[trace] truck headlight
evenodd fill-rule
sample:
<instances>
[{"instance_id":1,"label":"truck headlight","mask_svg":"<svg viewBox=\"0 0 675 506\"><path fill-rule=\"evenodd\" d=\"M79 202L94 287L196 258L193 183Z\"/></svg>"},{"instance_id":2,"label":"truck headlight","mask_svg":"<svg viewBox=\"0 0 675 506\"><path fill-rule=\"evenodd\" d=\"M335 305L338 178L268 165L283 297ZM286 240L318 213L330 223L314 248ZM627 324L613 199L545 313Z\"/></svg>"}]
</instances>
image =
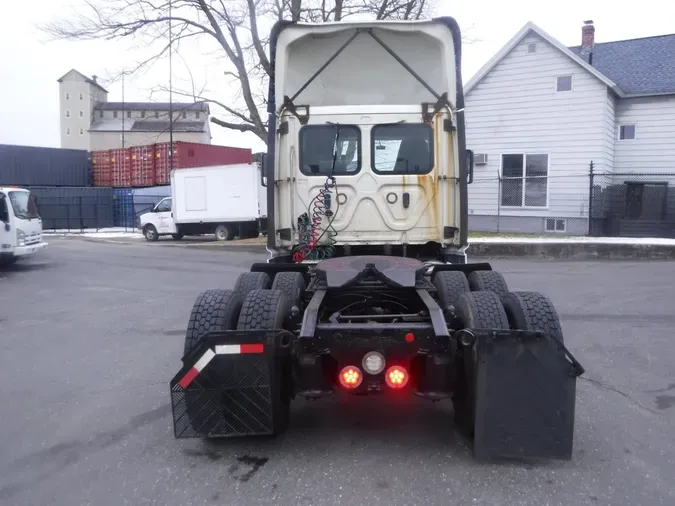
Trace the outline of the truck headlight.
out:
<instances>
[{"instance_id":1,"label":"truck headlight","mask_svg":"<svg viewBox=\"0 0 675 506\"><path fill-rule=\"evenodd\" d=\"M17 242L17 246L21 247L25 246L25 242L26 236L25 232L22 230L17 228L16 231Z\"/></svg>"}]
</instances>

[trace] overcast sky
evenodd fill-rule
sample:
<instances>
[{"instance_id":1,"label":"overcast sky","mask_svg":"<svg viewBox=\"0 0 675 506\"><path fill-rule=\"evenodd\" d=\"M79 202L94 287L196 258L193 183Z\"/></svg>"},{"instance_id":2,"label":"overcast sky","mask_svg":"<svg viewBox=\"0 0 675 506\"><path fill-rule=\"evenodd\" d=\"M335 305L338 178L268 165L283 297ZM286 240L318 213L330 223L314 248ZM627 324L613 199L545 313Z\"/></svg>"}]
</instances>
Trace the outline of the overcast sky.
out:
<instances>
[{"instance_id":1,"label":"overcast sky","mask_svg":"<svg viewBox=\"0 0 675 506\"><path fill-rule=\"evenodd\" d=\"M4 97L0 110L4 121L0 123L0 143L59 147L58 79L73 67L88 76L94 74L104 77L125 66L133 64L138 55L123 44L112 42L47 42L47 36L37 30L36 25L68 15L69 9L82 5L81 0L32 0L29 5L5 0L0 8L3 24L0 34L0 54L2 58L2 78L0 82L0 96ZM545 2L541 0L512 0L508 2L494 0L470 1L438 0L436 13L455 17L464 31L480 41L463 48L463 71L465 82L526 23L532 21L566 45L579 45L581 38L581 27L584 20L593 19L596 27L596 42L602 42L675 33L675 3L661 0L642 0L637 4L626 2L623 9L616 0L566 0L562 2ZM181 58L174 59L174 78L179 84L188 79L187 65L198 85L206 81L216 99L226 102L231 91L222 80L222 67L212 64L212 57L203 54L213 49L202 42L181 49ZM149 101L149 89L158 84L166 84L168 76L166 64L159 64L155 69L135 79L126 81L125 101ZM260 142L251 134L238 134L212 125L213 143L260 148ZM121 85L116 83L107 86L110 101L121 101ZM154 100L166 99L166 96L153 96Z\"/></svg>"}]
</instances>

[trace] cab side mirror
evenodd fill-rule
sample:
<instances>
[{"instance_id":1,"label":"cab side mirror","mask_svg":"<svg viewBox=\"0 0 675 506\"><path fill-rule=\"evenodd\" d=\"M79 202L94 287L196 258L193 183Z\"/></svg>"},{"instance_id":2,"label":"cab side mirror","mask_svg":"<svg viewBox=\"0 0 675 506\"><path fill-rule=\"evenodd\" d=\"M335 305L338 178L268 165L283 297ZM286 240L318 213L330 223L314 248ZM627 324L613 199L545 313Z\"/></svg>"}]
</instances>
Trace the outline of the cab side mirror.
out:
<instances>
[{"instance_id":1,"label":"cab side mirror","mask_svg":"<svg viewBox=\"0 0 675 506\"><path fill-rule=\"evenodd\" d=\"M260 170L260 182L262 187L267 187L267 153L262 153L260 156L260 162L259 166Z\"/></svg>"},{"instance_id":2,"label":"cab side mirror","mask_svg":"<svg viewBox=\"0 0 675 506\"><path fill-rule=\"evenodd\" d=\"M467 162L467 184L471 184L473 182L474 166L474 154L472 150L468 149L466 150Z\"/></svg>"}]
</instances>

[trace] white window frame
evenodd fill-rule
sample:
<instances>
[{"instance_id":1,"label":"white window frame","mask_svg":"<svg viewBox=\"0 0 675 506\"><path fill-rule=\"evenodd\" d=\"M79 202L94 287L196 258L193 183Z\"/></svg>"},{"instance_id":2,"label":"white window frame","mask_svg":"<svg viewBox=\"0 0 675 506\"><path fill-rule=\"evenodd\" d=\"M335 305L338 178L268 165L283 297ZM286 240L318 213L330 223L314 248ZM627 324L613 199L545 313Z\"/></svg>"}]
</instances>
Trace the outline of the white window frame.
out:
<instances>
[{"instance_id":1,"label":"white window frame","mask_svg":"<svg viewBox=\"0 0 675 506\"><path fill-rule=\"evenodd\" d=\"M547 233L566 233L566 228L567 220L563 218L546 217L548 218L544 218L544 231ZM549 220L553 220L553 226L554 226L553 230L549 230L546 225ZM557 229L558 222L562 222L562 229L560 230Z\"/></svg>"},{"instance_id":2,"label":"white window frame","mask_svg":"<svg viewBox=\"0 0 675 506\"><path fill-rule=\"evenodd\" d=\"M568 93L573 91L574 87L574 75L572 74L566 74L564 75L560 75L556 76L555 83L555 89L556 93ZM568 76L570 79L570 89L566 90L560 90L558 89L558 85L559 79L563 78L567 78Z\"/></svg>"},{"instance_id":3,"label":"white window frame","mask_svg":"<svg viewBox=\"0 0 675 506\"><path fill-rule=\"evenodd\" d=\"M637 125L634 123L621 123L618 125L617 132L617 140L624 142L627 141L632 141L636 140L637 136ZM629 127L631 126L633 127L634 135L632 138L621 138L621 128L624 127Z\"/></svg>"},{"instance_id":4,"label":"white window frame","mask_svg":"<svg viewBox=\"0 0 675 506\"><path fill-rule=\"evenodd\" d=\"M499 186L498 203L498 207L508 210L526 209L537 210L544 210L548 209L550 200L550 181L551 153L543 151L537 151L535 152L512 152L500 153L500 176L501 182ZM546 176L534 176L537 178L546 178L546 204L542 206L525 205L526 175L525 177L527 156L534 156L536 155L545 155L547 159ZM502 204L502 195L504 190L503 179L521 179L523 182L522 186L521 205L512 206ZM503 158L510 155L523 155L523 172L521 177L517 178L506 178L503 174Z\"/></svg>"}]
</instances>

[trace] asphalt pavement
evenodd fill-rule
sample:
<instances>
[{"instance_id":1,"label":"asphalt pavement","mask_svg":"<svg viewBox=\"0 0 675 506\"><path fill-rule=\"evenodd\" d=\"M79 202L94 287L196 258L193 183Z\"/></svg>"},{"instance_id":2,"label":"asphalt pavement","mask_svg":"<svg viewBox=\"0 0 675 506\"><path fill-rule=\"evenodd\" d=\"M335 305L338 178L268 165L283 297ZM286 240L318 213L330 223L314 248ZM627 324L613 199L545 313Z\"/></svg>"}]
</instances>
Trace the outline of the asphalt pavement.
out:
<instances>
[{"instance_id":1,"label":"asphalt pavement","mask_svg":"<svg viewBox=\"0 0 675 506\"><path fill-rule=\"evenodd\" d=\"M574 262L503 260L494 262L514 290L539 290L549 295L561 314L567 347L587 369L578 383L574 459L566 462L478 462L451 427L451 407L413 398L396 404L370 398L294 402L290 431L282 437L211 442L173 439L168 382L178 370L188 316L197 294L206 288L231 287L239 273L264 256L247 251L166 247L145 244L104 244L75 239L50 238L50 247L40 256L0 273L0 505L245 505L374 505L378 504L471 505L675 505L675 287L675 262Z\"/></svg>"}]
</instances>

